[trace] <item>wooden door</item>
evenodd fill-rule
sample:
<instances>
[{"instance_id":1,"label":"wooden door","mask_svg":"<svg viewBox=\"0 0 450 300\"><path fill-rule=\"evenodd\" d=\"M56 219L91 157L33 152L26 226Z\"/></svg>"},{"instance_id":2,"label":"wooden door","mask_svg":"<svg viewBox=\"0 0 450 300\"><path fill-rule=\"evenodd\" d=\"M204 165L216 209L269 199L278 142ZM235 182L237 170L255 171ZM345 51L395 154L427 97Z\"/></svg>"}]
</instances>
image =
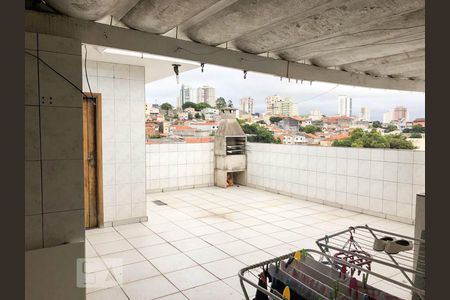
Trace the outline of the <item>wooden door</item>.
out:
<instances>
[{"instance_id":1,"label":"wooden door","mask_svg":"<svg viewBox=\"0 0 450 300\"><path fill-rule=\"evenodd\" d=\"M83 149L84 171L84 193L85 215L85 228L93 228L103 225L102 176L101 138L101 98L100 94L93 94L94 98L83 98Z\"/></svg>"}]
</instances>

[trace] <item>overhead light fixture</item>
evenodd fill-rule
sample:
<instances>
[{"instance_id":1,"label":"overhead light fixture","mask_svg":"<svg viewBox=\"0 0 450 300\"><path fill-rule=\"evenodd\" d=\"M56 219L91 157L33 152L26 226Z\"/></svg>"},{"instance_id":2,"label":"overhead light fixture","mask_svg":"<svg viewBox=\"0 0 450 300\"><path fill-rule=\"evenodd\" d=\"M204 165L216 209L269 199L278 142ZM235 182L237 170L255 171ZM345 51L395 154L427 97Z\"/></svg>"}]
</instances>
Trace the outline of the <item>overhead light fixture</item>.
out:
<instances>
[{"instance_id":1,"label":"overhead light fixture","mask_svg":"<svg viewBox=\"0 0 450 300\"><path fill-rule=\"evenodd\" d=\"M193 61L192 61L176 58L167 57L159 55L145 53L134 51L126 50L111 48L107 48L103 50L103 53L121 55L135 57L139 58L152 59L166 61L176 63L180 63L200 66L200 63Z\"/></svg>"}]
</instances>

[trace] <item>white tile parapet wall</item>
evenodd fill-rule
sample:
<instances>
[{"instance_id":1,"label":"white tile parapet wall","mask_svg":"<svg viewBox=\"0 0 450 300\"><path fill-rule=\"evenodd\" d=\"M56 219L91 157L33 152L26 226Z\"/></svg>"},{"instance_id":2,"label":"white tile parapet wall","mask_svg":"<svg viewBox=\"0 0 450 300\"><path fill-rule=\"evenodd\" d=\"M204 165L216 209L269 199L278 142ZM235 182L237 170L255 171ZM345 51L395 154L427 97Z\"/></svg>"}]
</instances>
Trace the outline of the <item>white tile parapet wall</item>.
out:
<instances>
[{"instance_id":1,"label":"white tile parapet wall","mask_svg":"<svg viewBox=\"0 0 450 300\"><path fill-rule=\"evenodd\" d=\"M311 146L249 143L247 148L248 162L248 185L254 187L330 205L358 211L408 223L413 223L415 208L415 194L425 192L425 152L407 150L351 148Z\"/></svg>"},{"instance_id":2,"label":"white tile parapet wall","mask_svg":"<svg viewBox=\"0 0 450 300\"><path fill-rule=\"evenodd\" d=\"M415 194L425 192L425 152L421 151L381 149L366 149L312 146L248 143L247 152L248 186L338 207L344 208L408 223L413 223L415 208ZM146 146L146 191L153 192L213 185L213 143L201 144L158 144Z\"/></svg>"},{"instance_id":3,"label":"white tile parapet wall","mask_svg":"<svg viewBox=\"0 0 450 300\"><path fill-rule=\"evenodd\" d=\"M146 188L147 192L156 192L188 188L210 186L214 184L213 171L213 143L193 143L189 144L183 143L176 143L172 144L150 144L146 145Z\"/></svg>"}]
</instances>

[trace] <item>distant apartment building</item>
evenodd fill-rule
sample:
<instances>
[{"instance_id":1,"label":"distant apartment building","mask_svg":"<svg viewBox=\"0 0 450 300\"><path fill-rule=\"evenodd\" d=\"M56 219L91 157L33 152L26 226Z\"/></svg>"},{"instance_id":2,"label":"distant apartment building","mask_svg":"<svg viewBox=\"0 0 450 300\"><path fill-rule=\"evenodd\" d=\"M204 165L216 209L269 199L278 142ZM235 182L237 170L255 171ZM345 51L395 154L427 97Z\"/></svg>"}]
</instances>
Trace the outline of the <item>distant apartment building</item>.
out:
<instances>
[{"instance_id":1,"label":"distant apartment building","mask_svg":"<svg viewBox=\"0 0 450 300\"><path fill-rule=\"evenodd\" d=\"M383 123L388 124L386 123L390 123L393 121L398 121L402 120L407 121L409 120L409 113L406 107L399 106L387 112L383 113Z\"/></svg>"},{"instance_id":2,"label":"distant apartment building","mask_svg":"<svg viewBox=\"0 0 450 300\"><path fill-rule=\"evenodd\" d=\"M280 106L279 110L281 115L285 115L290 117L293 116L297 116L298 114L298 107L297 103L294 102L292 98L287 98L277 104Z\"/></svg>"},{"instance_id":3,"label":"distant apartment building","mask_svg":"<svg viewBox=\"0 0 450 300\"><path fill-rule=\"evenodd\" d=\"M283 101L283 99L281 97L277 95L272 95L274 96L270 96L266 97L265 101L266 103L266 114L269 115L275 115L279 114L278 107L279 107L278 103Z\"/></svg>"},{"instance_id":4,"label":"distant apartment building","mask_svg":"<svg viewBox=\"0 0 450 300\"><path fill-rule=\"evenodd\" d=\"M245 97L240 99L240 113L243 114L254 114L255 110L254 109L254 99L250 97Z\"/></svg>"},{"instance_id":5,"label":"distant apartment building","mask_svg":"<svg viewBox=\"0 0 450 300\"><path fill-rule=\"evenodd\" d=\"M213 107L216 105L216 101L215 88L208 86L204 85L206 86L204 86L197 88L197 103L206 103Z\"/></svg>"},{"instance_id":6,"label":"distant apartment building","mask_svg":"<svg viewBox=\"0 0 450 300\"><path fill-rule=\"evenodd\" d=\"M314 121L318 121L322 119L323 117L321 111L319 109L315 109L310 112L309 118Z\"/></svg>"},{"instance_id":7,"label":"distant apartment building","mask_svg":"<svg viewBox=\"0 0 450 300\"><path fill-rule=\"evenodd\" d=\"M368 107L361 107L360 114L360 120L363 121L370 121L370 109L369 111Z\"/></svg>"},{"instance_id":8,"label":"distant apartment building","mask_svg":"<svg viewBox=\"0 0 450 300\"><path fill-rule=\"evenodd\" d=\"M298 107L297 103L294 102L292 98L287 98L283 99L280 97L276 95L272 96L270 96L266 98L266 114L271 115L297 116L298 114Z\"/></svg>"},{"instance_id":9,"label":"distant apartment building","mask_svg":"<svg viewBox=\"0 0 450 300\"><path fill-rule=\"evenodd\" d=\"M201 112L204 116L206 121L216 121L220 118L219 115L219 110L214 108L206 108L201 111Z\"/></svg>"},{"instance_id":10,"label":"distant apartment building","mask_svg":"<svg viewBox=\"0 0 450 300\"><path fill-rule=\"evenodd\" d=\"M396 107L392 110L392 120L406 120L406 122L409 118L409 113L406 107L400 106Z\"/></svg>"},{"instance_id":11,"label":"distant apartment building","mask_svg":"<svg viewBox=\"0 0 450 300\"><path fill-rule=\"evenodd\" d=\"M352 98L349 97L344 95L340 95L342 96L338 96L338 115L343 116L351 117L352 115Z\"/></svg>"},{"instance_id":12,"label":"distant apartment building","mask_svg":"<svg viewBox=\"0 0 450 300\"><path fill-rule=\"evenodd\" d=\"M147 120L157 120L160 113L160 108L158 104L146 104L145 107L145 116Z\"/></svg>"},{"instance_id":13,"label":"distant apartment building","mask_svg":"<svg viewBox=\"0 0 450 300\"><path fill-rule=\"evenodd\" d=\"M188 86L183 84L181 87L180 91L180 95L177 100L177 108L181 108L184 103L189 102L195 102L192 88Z\"/></svg>"}]
</instances>

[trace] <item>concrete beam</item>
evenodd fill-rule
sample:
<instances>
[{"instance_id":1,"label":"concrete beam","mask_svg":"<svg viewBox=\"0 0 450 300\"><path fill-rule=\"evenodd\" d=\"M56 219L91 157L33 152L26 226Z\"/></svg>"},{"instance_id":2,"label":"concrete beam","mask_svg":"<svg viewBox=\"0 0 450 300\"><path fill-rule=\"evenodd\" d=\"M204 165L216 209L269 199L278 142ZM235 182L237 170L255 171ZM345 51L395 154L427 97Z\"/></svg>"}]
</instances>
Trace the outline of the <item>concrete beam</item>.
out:
<instances>
[{"instance_id":1,"label":"concrete beam","mask_svg":"<svg viewBox=\"0 0 450 300\"><path fill-rule=\"evenodd\" d=\"M154 33L162 34L167 32L181 23L189 19L220 0L184 0L168 1L146 0L141 0L120 20L125 23L129 27L143 31Z\"/></svg>"},{"instance_id":2,"label":"concrete beam","mask_svg":"<svg viewBox=\"0 0 450 300\"><path fill-rule=\"evenodd\" d=\"M335 70L330 70L319 67L259 56L242 52L209 46L196 43L129 29L116 27L58 15L42 13L31 11L26 11L25 18L25 31L36 32L77 39L84 43L102 46L149 53L190 60L239 69L286 77L293 79L312 81L320 81L341 84L375 88L415 91L424 91L425 83L421 81L378 77Z\"/></svg>"},{"instance_id":3,"label":"concrete beam","mask_svg":"<svg viewBox=\"0 0 450 300\"><path fill-rule=\"evenodd\" d=\"M367 59L380 58L384 57L412 51L421 50L425 48L425 33L423 28L423 32L385 40L369 44L364 44L349 48L337 48L334 52L323 55L314 55L310 62L316 65L325 67L334 66L339 66Z\"/></svg>"},{"instance_id":4,"label":"concrete beam","mask_svg":"<svg viewBox=\"0 0 450 300\"><path fill-rule=\"evenodd\" d=\"M106 16L112 14L116 11L127 8L130 4L133 5L137 0L99 0L95 1L83 0L46 0L46 3L56 10L66 15L82 19L89 20L97 20L101 19Z\"/></svg>"},{"instance_id":5,"label":"concrete beam","mask_svg":"<svg viewBox=\"0 0 450 300\"><path fill-rule=\"evenodd\" d=\"M284 20L288 17L292 17L303 11L306 11L325 4L331 0L309 0L305 1L291 0L259 0L257 1L238 1L212 15L188 29L186 33L191 40L204 44L216 46L235 39L247 33L261 28L265 28L271 24ZM336 3L342 0L332 0Z\"/></svg>"},{"instance_id":6,"label":"concrete beam","mask_svg":"<svg viewBox=\"0 0 450 300\"><path fill-rule=\"evenodd\" d=\"M425 57L418 57L412 58L403 61L392 63L376 66L368 71L374 75L382 75L386 76L389 75L393 75L393 76L402 74L408 72L421 70L425 70Z\"/></svg>"},{"instance_id":7,"label":"concrete beam","mask_svg":"<svg viewBox=\"0 0 450 300\"><path fill-rule=\"evenodd\" d=\"M391 64L395 64L404 62L414 58L420 58L424 59L425 53L425 49L415 51L407 52L379 58L373 58L355 62L341 66L340 68L350 72L359 71L369 71L377 67L384 65Z\"/></svg>"},{"instance_id":8,"label":"concrete beam","mask_svg":"<svg viewBox=\"0 0 450 300\"><path fill-rule=\"evenodd\" d=\"M418 70L414 70L406 71L396 75L394 73L394 77L399 76L397 77L408 78L413 78L416 80L424 80L425 78L425 68L422 68Z\"/></svg>"},{"instance_id":9,"label":"concrete beam","mask_svg":"<svg viewBox=\"0 0 450 300\"><path fill-rule=\"evenodd\" d=\"M264 30L260 30L246 34L240 37L236 40L236 44L240 50L252 53L261 53L269 51L277 51L277 49L292 48L293 45L299 45L321 40L328 39L334 35L335 37L346 33L346 41L355 38L347 33L355 32L374 27L383 28L382 25L397 15L413 11L424 8L424 0L380 0L376 1L366 0L351 0L349 1L330 1L323 5L307 10L303 10L294 17L284 19L280 22L271 25ZM420 21L424 24L424 15ZM320 47L320 43L316 46Z\"/></svg>"},{"instance_id":10,"label":"concrete beam","mask_svg":"<svg viewBox=\"0 0 450 300\"><path fill-rule=\"evenodd\" d=\"M284 49L279 50L280 56L286 59L295 61L303 59L310 59L342 51L344 49L357 48L366 45L380 43L387 40L419 33L424 33L425 23L425 14L424 10L417 10L415 11L393 16L372 22L356 27L351 28L351 30L343 31L331 34L318 35L314 38L299 44L294 45ZM389 44L385 47L391 47Z\"/></svg>"}]
</instances>

